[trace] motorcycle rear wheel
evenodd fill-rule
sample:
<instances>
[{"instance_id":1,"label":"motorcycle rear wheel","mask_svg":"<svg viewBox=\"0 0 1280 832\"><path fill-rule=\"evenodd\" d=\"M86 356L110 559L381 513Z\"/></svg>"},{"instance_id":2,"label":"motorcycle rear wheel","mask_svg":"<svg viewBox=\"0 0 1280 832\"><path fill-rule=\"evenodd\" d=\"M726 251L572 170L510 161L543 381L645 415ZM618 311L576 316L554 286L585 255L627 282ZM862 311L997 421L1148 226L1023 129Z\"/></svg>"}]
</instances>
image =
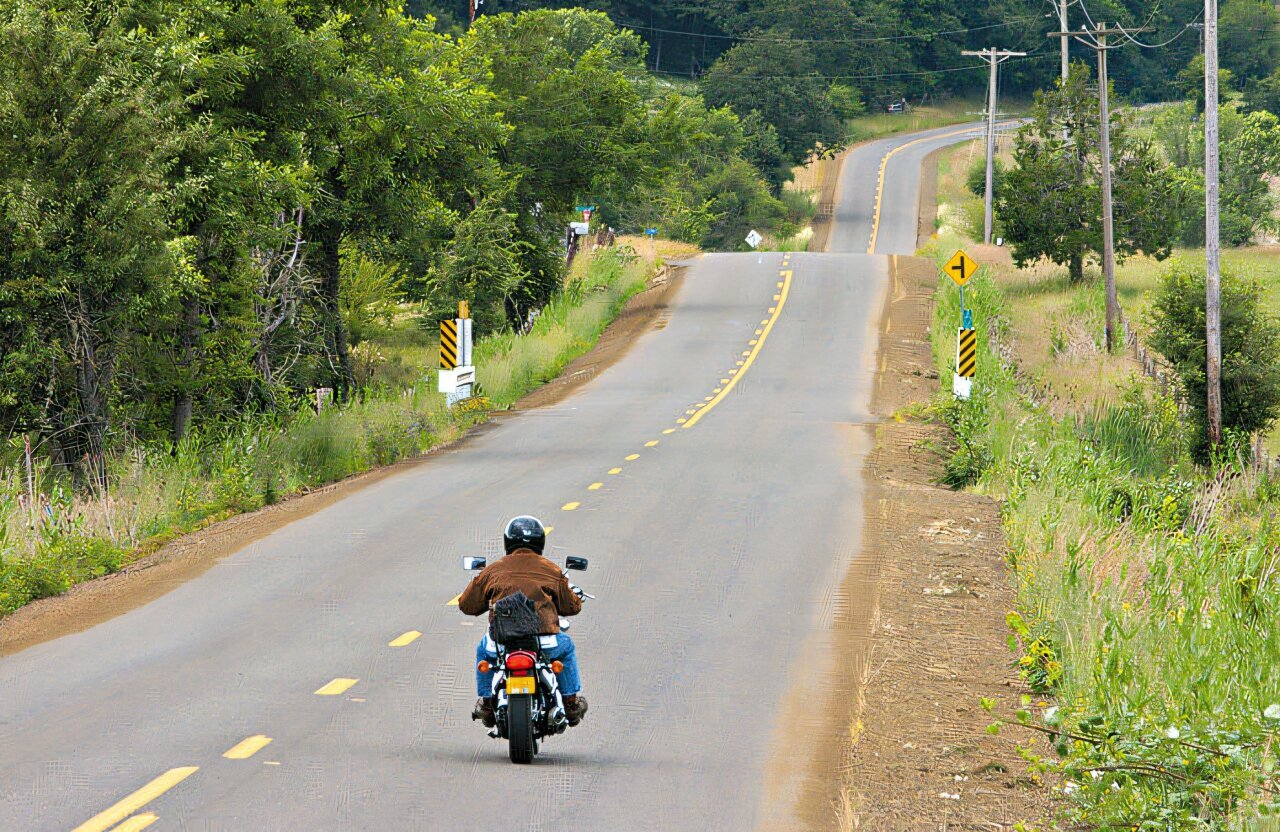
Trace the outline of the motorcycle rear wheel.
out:
<instances>
[{"instance_id":1,"label":"motorcycle rear wheel","mask_svg":"<svg viewBox=\"0 0 1280 832\"><path fill-rule=\"evenodd\" d=\"M537 745L533 715L533 696L520 694L510 696L507 711L509 750L511 762L519 764L527 764L532 762L537 752Z\"/></svg>"}]
</instances>

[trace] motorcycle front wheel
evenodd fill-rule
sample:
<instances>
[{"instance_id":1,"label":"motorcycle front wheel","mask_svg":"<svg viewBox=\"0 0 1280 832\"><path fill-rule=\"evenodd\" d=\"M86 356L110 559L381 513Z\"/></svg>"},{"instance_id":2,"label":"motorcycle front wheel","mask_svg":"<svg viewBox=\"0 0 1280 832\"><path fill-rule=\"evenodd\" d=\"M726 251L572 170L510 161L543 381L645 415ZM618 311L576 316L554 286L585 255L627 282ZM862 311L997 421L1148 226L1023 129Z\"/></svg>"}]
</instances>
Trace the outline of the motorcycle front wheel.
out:
<instances>
[{"instance_id":1,"label":"motorcycle front wheel","mask_svg":"<svg viewBox=\"0 0 1280 832\"><path fill-rule=\"evenodd\" d=\"M519 764L527 764L532 762L537 752L537 745L535 734L533 696L520 694L510 696L507 711L509 750L511 762Z\"/></svg>"}]
</instances>

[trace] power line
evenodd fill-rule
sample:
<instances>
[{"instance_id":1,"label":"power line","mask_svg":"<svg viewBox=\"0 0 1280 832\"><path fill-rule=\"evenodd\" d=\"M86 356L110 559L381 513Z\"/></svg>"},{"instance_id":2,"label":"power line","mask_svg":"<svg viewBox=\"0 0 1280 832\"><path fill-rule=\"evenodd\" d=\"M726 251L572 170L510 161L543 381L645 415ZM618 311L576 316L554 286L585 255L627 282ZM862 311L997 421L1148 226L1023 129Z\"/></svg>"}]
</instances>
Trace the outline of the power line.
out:
<instances>
[{"instance_id":1,"label":"power line","mask_svg":"<svg viewBox=\"0 0 1280 832\"><path fill-rule=\"evenodd\" d=\"M986 68L986 63L938 69L907 72L857 75L823 75L816 73L801 75L738 75L734 77L752 80L806 80L811 79L832 81L845 80L876 80L888 78L911 77L951 73ZM1046 57L1049 53L1037 54L1038 50L1027 54L1026 58L1010 58L1008 63L1017 63ZM649 70L654 73L676 77L693 77L693 72L674 72L663 70Z\"/></svg>"},{"instance_id":2,"label":"power line","mask_svg":"<svg viewBox=\"0 0 1280 832\"><path fill-rule=\"evenodd\" d=\"M855 38L805 38L745 35L730 35L669 29L649 26L626 24L618 24L621 28L712 39L782 44L795 43L821 44L828 43L863 43L914 40L919 39L924 40L953 35L984 31L1007 27L1041 19L1039 16L1029 16L989 25L976 27L909 34L861 37Z\"/></svg>"}]
</instances>

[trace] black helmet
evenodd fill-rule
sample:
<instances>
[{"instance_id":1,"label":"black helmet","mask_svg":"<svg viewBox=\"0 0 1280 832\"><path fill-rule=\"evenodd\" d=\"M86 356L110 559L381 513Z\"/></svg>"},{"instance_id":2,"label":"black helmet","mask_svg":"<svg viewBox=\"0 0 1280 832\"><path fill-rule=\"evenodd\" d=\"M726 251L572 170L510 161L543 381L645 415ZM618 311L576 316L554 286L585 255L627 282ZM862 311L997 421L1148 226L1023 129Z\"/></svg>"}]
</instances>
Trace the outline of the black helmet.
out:
<instances>
[{"instance_id":1,"label":"black helmet","mask_svg":"<svg viewBox=\"0 0 1280 832\"><path fill-rule=\"evenodd\" d=\"M504 532L504 551L509 554L518 549L530 549L541 554L545 548L546 534L544 526L537 518L525 515L516 517L509 521Z\"/></svg>"}]
</instances>

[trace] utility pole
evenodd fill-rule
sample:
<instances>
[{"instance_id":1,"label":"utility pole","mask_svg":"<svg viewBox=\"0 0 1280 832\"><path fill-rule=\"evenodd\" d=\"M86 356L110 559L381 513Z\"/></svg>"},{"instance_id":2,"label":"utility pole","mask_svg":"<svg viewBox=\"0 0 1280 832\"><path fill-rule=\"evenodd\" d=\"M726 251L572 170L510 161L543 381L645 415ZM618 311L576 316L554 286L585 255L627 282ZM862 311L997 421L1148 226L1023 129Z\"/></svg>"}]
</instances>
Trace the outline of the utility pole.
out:
<instances>
[{"instance_id":1,"label":"utility pole","mask_svg":"<svg viewBox=\"0 0 1280 832\"><path fill-rule=\"evenodd\" d=\"M1110 138L1110 114L1107 51L1118 47L1107 43L1107 36L1135 34L1147 30L1143 28L1130 30L1119 27L1109 30L1104 23L1096 25L1094 29L1077 32L1066 31L1051 33L1050 37L1073 36L1097 52L1098 66L1100 125L1100 163L1102 183L1103 239L1102 261L1106 299L1105 343L1108 354L1114 350L1118 325L1119 311L1115 273L1114 231L1112 173ZM1081 40L1080 34L1092 34L1092 40Z\"/></svg>"},{"instance_id":2,"label":"utility pole","mask_svg":"<svg viewBox=\"0 0 1280 832\"><path fill-rule=\"evenodd\" d=\"M1068 38L1065 34L1060 38L1061 52L1061 79L1064 85L1068 79L1069 71L1069 43ZM1068 0L1059 0L1059 17L1060 31L1064 33L1068 31L1068 18L1067 14L1068 4Z\"/></svg>"},{"instance_id":3,"label":"utility pole","mask_svg":"<svg viewBox=\"0 0 1280 832\"><path fill-rule=\"evenodd\" d=\"M1208 437L1211 448L1221 445L1223 432L1221 386L1220 238L1219 197L1219 79L1218 56L1218 0L1205 0L1204 31L1205 85L1205 173L1206 195L1206 364Z\"/></svg>"},{"instance_id":4,"label":"utility pole","mask_svg":"<svg viewBox=\"0 0 1280 832\"><path fill-rule=\"evenodd\" d=\"M990 48L980 51L964 51L961 55L981 57L988 62L990 71L987 112L986 164L984 238L986 244L991 244L993 229L993 172L995 141L995 123L997 103L998 65L1012 57L1022 57L1027 53Z\"/></svg>"}]
</instances>

